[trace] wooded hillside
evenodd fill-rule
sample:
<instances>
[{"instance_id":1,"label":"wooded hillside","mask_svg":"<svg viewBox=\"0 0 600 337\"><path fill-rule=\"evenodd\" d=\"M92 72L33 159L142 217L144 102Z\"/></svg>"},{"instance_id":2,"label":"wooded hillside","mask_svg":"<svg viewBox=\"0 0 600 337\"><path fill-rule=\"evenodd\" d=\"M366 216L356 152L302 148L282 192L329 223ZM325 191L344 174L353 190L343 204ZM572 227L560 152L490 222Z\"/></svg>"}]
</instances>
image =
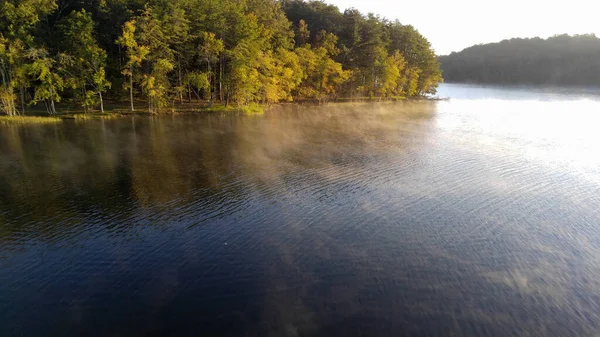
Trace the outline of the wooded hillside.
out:
<instances>
[{"instance_id":1,"label":"wooded hillside","mask_svg":"<svg viewBox=\"0 0 600 337\"><path fill-rule=\"evenodd\" d=\"M545 39L538 38L526 39L513 39L500 42L469 47L460 52L440 57L441 66L445 81L452 82L493 83L504 84L545 84L568 85L600 85L600 39L593 35L560 35Z\"/></svg>"}]
</instances>

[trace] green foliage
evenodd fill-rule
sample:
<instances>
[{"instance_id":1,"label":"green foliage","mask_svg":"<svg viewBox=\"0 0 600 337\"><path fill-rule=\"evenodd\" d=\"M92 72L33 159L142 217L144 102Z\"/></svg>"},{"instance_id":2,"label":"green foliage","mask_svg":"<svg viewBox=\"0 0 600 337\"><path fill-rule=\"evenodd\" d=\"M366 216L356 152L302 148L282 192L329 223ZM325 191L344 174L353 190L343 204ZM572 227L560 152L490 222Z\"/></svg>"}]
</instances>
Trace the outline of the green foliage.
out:
<instances>
[{"instance_id":1,"label":"green foliage","mask_svg":"<svg viewBox=\"0 0 600 337\"><path fill-rule=\"evenodd\" d=\"M116 42L119 46L126 48L127 60L121 72L124 75L129 76L129 83L124 86L124 88L129 90L130 96L131 111L134 111L134 75L137 68L141 67L142 63L150 52L149 48L145 46L140 46L137 41L135 36L136 30L136 20L132 19L124 23L121 35Z\"/></svg>"},{"instance_id":2,"label":"green foliage","mask_svg":"<svg viewBox=\"0 0 600 337\"><path fill-rule=\"evenodd\" d=\"M20 39L28 44L32 42L33 38L31 31L42 18L54 11L57 7L56 0L3 0L0 4L0 31L6 36L10 38Z\"/></svg>"},{"instance_id":3,"label":"green foliage","mask_svg":"<svg viewBox=\"0 0 600 337\"><path fill-rule=\"evenodd\" d=\"M304 19L300 19L297 27L295 31L296 46L302 47L309 43L310 39L310 31L306 22Z\"/></svg>"},{"instance_id":4,"label":"green foliage","mask_svg":"<svg viewBox=\"0 0 600 337\"><path fill-rule=\"evenodd\" d=\"M414 67L410 67L406 69L405 74L406 81L403 89L403 93L408 96L413 96L417 94L419 90L419 82L421 71L421 69Z\"/></svg>"},{"instance_id":5,"label":"green foliage","mask_svg":"<svg viewBox=\"0 0 600 337\"><path fill-rule=\"evenodd\" d=\"M127 62L123 71L123 75L132 75L132 68L141 66L146 57L149 52L148 48L144 46L139 46L135 38L136 24L136 20L130 20L123 25L122 34L116 42L119 46L126 48L127 52Z\"/></svg>"},{"instance_id":6,"label":"green foliage","mask_svg":"<svg viewBox=\"0 0 600 337\"><path fill-rule=\"evenodd\" d=\"M64 42L61 46L67 54L71 57L72 61L68 65L66 70L71 78L71 88L75 90L74 96L86 111L97 104L100 104L101 110L103 112L102 94L112 85L106 78L105 68L107 55L105 50L100 48L94 36L94 24L91 14L82 9L81 11L73 11L59 23L58 28Z\"/></svg>"},{"instance_id":7,"label":"green foliage","mask_svg":"<svg viewBox=\"0 0 600 337\"><path fill-rule=\"evenodd\" d=\"M379 82L377 84L377 92L380 97L389 97L396 96L402 93L406 95L406 90L403 90L408 80L403 72L406 66L404 58L399 51L395 51L394 54L387 56L383 62L379 65L378 74L379 74L378 78Z\"/></svg>"},{"instance_id":8,"label":"green foliage","mask_svg":"<svg viewBox=\"0 0 600 337\"><path fill-rule=\"evenodd\" d=\"M209 80L208 73L204 72L192 72L188 73L184 79L183 83L193 89L196 95L199 96L199 93L210 90L210 85Z\"/></svg>"},{"instance_id":9,"label":"green foliage","mask_svg":"<svg viewBox=\"0 0 600 337\"><path fill-rule=\"evenodd\" d=\"M243 113L247 115L260 115L264 113L264 111L263 107L258 104L254 103L253 103L246 105L242 106L239 110Z\"/></svg>"},{"instance_id":10,"label":"green foliage","mask_svg":"<svg viewBox=\"0 0 600 337\"><path fill-rule=\"evenodd\" d=\"M346 81L350 76L350 71L343 70L342 65L331 58L328 49L325 47L312 48L309 44L304 47L297 48L296 51L300 59L303 77L301 84L298 90L298 97L313 99L320 101L325 100L336 94L340 85Z\"/></svg>"},{"instance_id":11,"label":"green foliage","mask_svg":"<svg viewBox=\"0 0 600 337\"><path fill-rule=\"evenodd\" d=\"M38 23L40 19L55 10L57 5L55 0L3 0L0 5L0 110L10 116L18 114L15 90L19 89L21 98L21 113L25 114L25 90L29 83L27 76L29 66L25 58L25 51L33 46L34 37L32 31Z\"/></svg>"},{"instance_id":12,"label":"green foliage","mask_svg":"<svg viewBox=\"0 0 600 337\"><path fill-rule=\"evenodd\" d=\"M559 35L546 39L537 38L505 40L501 42L469 47L460 52L440 57L445 79L452 82L497 83L502 84L543 84L566 85L600 85L600 39L594 35Z\"/></svg>"},{"instance_id":13,"label":"green foliage","mask_svg":"<svg viewBox=\"0 0 600 337\"><path fill-rule=\"evenodd\" d=\"M432 92L441 80L438 62L427 40L411 27L388 21L372 14L364 15L355 10L340 12L338 8L320 1L286 0L101 0L60 1L56 0L5 0L0 2L0 111L8 115L23 114L27 104L44 103L51 114L56 113L55 103L64 100L77 103L87 111L99 108L103 112L103 97L122 98L129 96L130 110L134 112L136 103L145 101L151 114L193 99L221 104L248 105L255 103L267 104L307 99L321 101L340 97L410 97Z\"/></svg>"},{"instance_id":14,"label":"green foliage","mask_svg":"<svg viewBox=\"0 0 600 337\"><path fill-rule=\"evenodd\" d=\"M208 93L211 103L213 98L212 94L213 90L211 86L213 75L212 69L211 65L218 60L221 55L224 51L224 44L222 39L216 38L216 33L206 32L201 32L201 38L202 42L199 49L200 54L205 60L207 64L207 75L208 87L209 93Z\"/></svg>"},{"instance_id":15,"label":"green foliage","mask_svg":"<svg viewBox=\"0 0 600 337\"><path fill-rule=\"evenodd\" d=\"M62 69L57 67L57 61L50 57L48 51L44 49L31 49L28 55L32 62L29 67L29 73L36 82L32 105L41 101L45 102L49 114L56 115L55 102L60 102L62 98L60 95L65 87L65 82L61 74ZM61 62L59 65L68 64L69 58L60 53L59 58Z\"/></svg>"},{"instance_id":16,"label":"green foliage","mask_svg":"<svg viewBox=\"0 0 600 337\"><path fill-rule=\"evenodd\" d=\"M416 94L434 94L438 85L442 80L442 74L438 60L428 41L413 27L409 25L405 26L396 21L387 26L390 36L390 43L389 50L398 50L405 58L408 68L412 69L409 74L411 80L415 80L415 76L418 77L414 89ZM413 84L408 86L412 88ZM408 93L413 90L407 90Z\"/></svg>"}]
</instances>

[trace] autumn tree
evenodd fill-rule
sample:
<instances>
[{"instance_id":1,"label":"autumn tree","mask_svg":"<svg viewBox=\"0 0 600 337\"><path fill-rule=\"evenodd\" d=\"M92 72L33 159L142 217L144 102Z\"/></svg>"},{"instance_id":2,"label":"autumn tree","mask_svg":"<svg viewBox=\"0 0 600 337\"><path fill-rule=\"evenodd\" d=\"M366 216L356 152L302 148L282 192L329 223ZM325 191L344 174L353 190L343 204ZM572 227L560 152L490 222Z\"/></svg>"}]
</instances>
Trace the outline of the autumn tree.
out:
<instances>
[{"instance_id":1,"label":"autumn tree","mask_svg":"<svg viewBox=\"0 0 600 337\"><path fill-rule=\"evenodd\" d=\"M320 102L334 96L337 92L341 84L345 82L350 76L351 72L343 69L342 65L330 58L338 52L335 43L338 39L335 35L322 31L319 46L313 48L310 44L297 48L296 51L300 61L303 77L302 81L297 91L298 97L303 98L313 99Z\"/></svg>"},{"instance_id":2,"label":"autumn tree","mask_svg":"<svg viewBox=\"0 0 600 337\"><path fill-rule=\"evenodd\" d=\"M46 102L50 113L56 112L56 102L65 100L78 102L85 110L97 107L103 112L105 98L118 99L128 97L130 110L134 112L136 99L147 101L149 112L156 113L177 102L183 105L185 95L191 101L192 95L211 104L217 99L226 104L272 103L302 99L322 101L340 97L400 98L431 94L442 79L438 60L428 41L413 27L353 9L342 12L335 6L319 1L289 0L94 0L5 0L0 2L0 111L11 115L23 113L28 103Z\"/></svg>"}]
</instances>

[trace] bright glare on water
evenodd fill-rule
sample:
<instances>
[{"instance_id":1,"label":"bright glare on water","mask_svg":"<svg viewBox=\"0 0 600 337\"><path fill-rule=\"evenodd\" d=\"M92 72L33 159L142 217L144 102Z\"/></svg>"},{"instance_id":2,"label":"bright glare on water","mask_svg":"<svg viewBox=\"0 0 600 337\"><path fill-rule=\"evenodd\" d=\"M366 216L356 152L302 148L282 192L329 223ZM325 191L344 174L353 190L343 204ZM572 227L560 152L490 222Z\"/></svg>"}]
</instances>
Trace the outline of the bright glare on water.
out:
<instances>
[{"instance_id":1,"label":"bright glare on water","mask_svg":"<svg viewBox=\"0 0 600 337\"><path fill-rule=\"evenodd\" d=\"M525 336L600 336L600 90L520 87L509 88L443 84L438 93L449 101L278 107L263 115L209 114L188 116L140 117L43 125L0 126L0 336Z\"/></svg>"}]
</instances>

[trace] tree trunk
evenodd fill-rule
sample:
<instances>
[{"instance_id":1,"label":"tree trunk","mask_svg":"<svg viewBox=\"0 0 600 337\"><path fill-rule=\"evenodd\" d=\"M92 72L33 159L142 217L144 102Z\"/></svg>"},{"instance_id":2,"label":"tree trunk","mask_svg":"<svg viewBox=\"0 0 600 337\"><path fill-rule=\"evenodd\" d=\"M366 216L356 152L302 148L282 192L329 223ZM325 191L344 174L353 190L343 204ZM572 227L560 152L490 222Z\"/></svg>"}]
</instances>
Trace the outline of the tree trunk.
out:
<instances>
[{"instance_id":1,"label":"tree trunk","mask_svg":"<svg viewBox=\"0 0 600 337\"><path fill-rule=\"evenodd\" d=\"M195 90L192 89L198 100L201 101L202 99L199 95L199 93Z\"/></svg>"},{"instance_id":2,"label":"tree trunk","mask_svg":"<svg viewBox=\"0 0 600 337\"><path fill-rule=\"evenodd\" d=\"M51 110L53 115L56 115L56 111L53 97L51 97Z\"/></svg>"},{"instance_id":3,"label":"tree trunk","mask_svg":"<svg viewBox=\"0 0 600 337\"><path fill-rule=\"evenodd\" d=\"M25 109L25 100L24 89L23 85L20 85L20 90L21 108L22 109L21 113L24 117L26 112Z\"/></svg>"},{"instance_id":4,"label":"tree trunk","mask_svg":"<svg viewBox=\"0 0 600 337\"><path fill-rule=\"evenodd\" d=\"M16 116L17 115L16 102L15 102L12 90L12 89L11 87L11 91L12 103L11 101L12 112L13 116Z\"/></svg>"},{"instance_id":5,"label":"tree trunk","mask_svg":"<svg viewBox=\"0 0 600 337\"><path fill-rule=\"evenodd\" d=\"M88 110L87 101L86 103L87 92L85 86L82 86L82 93L84 98L84 102L83 106L84 110L84 114L87 114Z\"/></svg>"},{"instance_id":6,"label":"tree trunk","mask_svg":"<svg viewBox=\"0 0 600 337\"><path fill-rule=\"evenodd\" d=\"M8 86L7 77L5 73L5 68L4 60L2 59L0 59L0 74L2 78L2 83L5 88L9 87Z\"/></svg>"},{"instance_id":7,"label":"tree trunk","mask_svg":"<svg viewBox=\"0 0 600 337\"><path fill-rule=\"evenodd\" d=\"M212 79L211 72L210 61L207 57L207 66L208 74L209 92L209 104L212 105L213 91Z\"/></svg>"},{"instance_id":8,"label":"tree trunk","mask_svg":"<svg viewBox=\"0 0 600 337\"><path fill-rule=\"evenodd\" d=\"M53 99L54 92L51 84L50 89L50 97L51 103L50 108L50 112L52 115L56 114L55 106L54 101L54 97Z\"/></svg>"},{"instance_id":9,"label":"tree trunk","mask_svg":"<svg viewBox=\"0 0 600 337\"><path fill-rule=\"evenodd\" d=\"M103 99L102 95L102 91L100 89L99 91L100 107L101 113L104 113Z\"/></svg>"},{"instance_id":10,"label":"tree trunk","mask_svg":"<svg viewBox=\"0 0 600 337\"><path fill-rule=\"evenodd\" d=\"M178 76L179 96L180 104L183 104L183 89L182 76L181 67L181 63L179 60L178 65L179 70L178 72Z\"/></svg>"},{"instance_id":11,"label":"tree trunk","mask_svg":"<svg viewBox=\"0 0 600 337\"><path fill-rule=\"evenodd\" d=\"M130 111L132 112L136 111L134 110L133 91L133 67L131 67L130 70Z\"/></svg>"},{"instance_id":12,"label":"tree trunk","mask_svg":"<svg viewBox=\"0 0 600 337\"><path fill-rule=\"evenodd\" d=\"M122 63L123 59L121 51L121 47L118 43L117 45L119 58L119 69L123 69L123 65ZM126 78L123 79L126 80Z\"/></svg>"},{"instance_id":13,"label":"tree trunk","mask_svg":"<svg viewBox=\"0 0 600 337\"><path fill-rule=\"evenodd\" d=\"M219 98L221 105L223 102L223 94L222 85L223 69L223 65L224 59L221 55L220 69L219 74Z\"/></svg>"},{"instance_id":14,"label":"tree trunk","mask_svg":"<svg viewBox=\"0 0 600 337\"><path fill-rule=\"evenodd\" d=\"M4 60L0 58L0 74L2 78L2 86L4 90L8 93L8 83L6 77L5 70L4 65L5 67ZM6 114L10 116L12 111L10 108L8 100L9 100L9 97L5 98L7 99L2 99L2 101L0 101L0 104L4 104L7 106L3 107L3 111L4 109L6 110Z\"/></svg>"}]
</instances>

